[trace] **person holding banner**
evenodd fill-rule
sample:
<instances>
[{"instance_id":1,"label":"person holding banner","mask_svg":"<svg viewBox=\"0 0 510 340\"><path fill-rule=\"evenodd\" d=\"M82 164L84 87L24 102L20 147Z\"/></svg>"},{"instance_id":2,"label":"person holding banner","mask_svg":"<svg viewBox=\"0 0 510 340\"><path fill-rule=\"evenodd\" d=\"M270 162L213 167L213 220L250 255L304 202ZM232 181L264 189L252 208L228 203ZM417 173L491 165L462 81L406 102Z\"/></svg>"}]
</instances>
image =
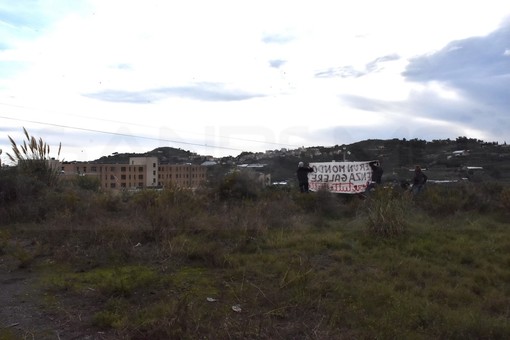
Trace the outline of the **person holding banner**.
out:
<instances>
[{"instance_id":1,"label":"person holding banner","mask_svg":"<svg viewBox=\"0 0 510 340\"><path fill-rule=\"evenodd\" d=\"M415 171L415 172L413 180L412 191L414 195L418 194L423 191L428 178L423 172L420 166L416 164Z\"/></svg>"},{"instance_id":2,"label":"person holding banner","mask_svg":"<svg viewBox=\"0 0 510 340\"><path fill-rule=\"evenodd\" d=\"M313 168L309 167L310 166L305 166L303 162L299 162L297 171L297 175L299 186L301 193L308 193L309 191L309 187L308 174L314 171Z\"/></svg>"},{"instance_id":3,"label":"person holding banner","mask_svg":"<svg viewBox=\"0 0 510 340\"><path fill-rule=\"evenodd\" d=\"M371 181L367 186L365 193L367 193L376 188L376 186L381 184L382 180L383 170L379 162L380 161L372 161L368 163L372 171L371 180Z\"/></svg>"}]
</instances>

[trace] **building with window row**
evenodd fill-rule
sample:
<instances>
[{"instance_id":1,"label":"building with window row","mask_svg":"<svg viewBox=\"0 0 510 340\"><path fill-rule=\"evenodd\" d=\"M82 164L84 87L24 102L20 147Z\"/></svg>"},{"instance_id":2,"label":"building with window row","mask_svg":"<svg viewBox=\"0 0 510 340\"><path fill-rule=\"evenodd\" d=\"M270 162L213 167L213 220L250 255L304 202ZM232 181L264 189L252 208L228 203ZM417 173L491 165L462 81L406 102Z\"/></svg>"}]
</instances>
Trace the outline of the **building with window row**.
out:
<instances>
[{"instance_id":1,"label":"building with window row","mask_svg":"<svg viewBox=\"0 0 510 340\"><path fill-rule=\"evenodd\" d=\"M196 188L206 181L206 175L207 167L188 163L184 164L159 164L158 157L131 157L128 164L104 164L85 162L77 162L61 163L60 168L61 174L65 176L73 176L77 175L86 176L97 176L103 189L119 189L162 188L171 186L175 186L185 188Z\"/></svg>"}]
</instances>

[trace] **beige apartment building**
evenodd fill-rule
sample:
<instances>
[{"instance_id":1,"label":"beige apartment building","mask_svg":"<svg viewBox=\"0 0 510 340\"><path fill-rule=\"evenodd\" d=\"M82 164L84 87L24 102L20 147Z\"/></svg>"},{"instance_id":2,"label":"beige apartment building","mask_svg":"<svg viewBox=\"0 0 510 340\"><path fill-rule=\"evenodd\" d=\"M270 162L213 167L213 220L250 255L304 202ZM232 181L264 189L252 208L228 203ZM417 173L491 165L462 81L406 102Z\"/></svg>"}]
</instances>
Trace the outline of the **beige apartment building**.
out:
<instances>
[{"instance_id":1,"label":"beige apartment building","mask_svg":"<svg viewBox=\"0 0 510 340\"><path fill-rule=\"evenodd\" d=\"M199 165L193 165L189 163L183 164L159 164L158 157L131 157L128 164L103 164L84 162L79 162L61 163L60 168L62 175L69 176L77 175L88 176L97 176L103 189L115 189L119 190L126 189L157 188L161 188L173 186L184 188L196 188L206 180L206 175L207 167Z\"/></svg>"}]
</instances>

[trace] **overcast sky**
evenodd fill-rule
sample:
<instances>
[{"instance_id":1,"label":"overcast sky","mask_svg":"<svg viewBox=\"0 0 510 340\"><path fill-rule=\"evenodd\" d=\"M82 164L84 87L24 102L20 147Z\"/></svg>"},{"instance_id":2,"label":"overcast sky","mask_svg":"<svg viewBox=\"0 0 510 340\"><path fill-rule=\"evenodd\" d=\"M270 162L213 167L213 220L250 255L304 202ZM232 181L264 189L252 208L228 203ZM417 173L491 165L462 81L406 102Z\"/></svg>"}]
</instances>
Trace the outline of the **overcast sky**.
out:
<instances>
[{"instance_id":1,"label":"overcast sky","mask_svg":"<svg viewBox=\"0 0 510 340\"><path fill-rule=\"evenodd\" d=\"M4 152L0 157L7 164L6 152L11 152L8 136L23 142L22 128L51 145L53 157L62 142L61 160L92 160L116 152L145 152L161 146L170 146L212 156L237 155L243 151L261 151L288 148L342 145L367 139L416 138L428 140L465 136L486 141L510 142L510 3L502 0L428 1L359 0L355 1L230 1L28 0L12 1L0 0L0 147Z\"/></svg>"}]
</instances>

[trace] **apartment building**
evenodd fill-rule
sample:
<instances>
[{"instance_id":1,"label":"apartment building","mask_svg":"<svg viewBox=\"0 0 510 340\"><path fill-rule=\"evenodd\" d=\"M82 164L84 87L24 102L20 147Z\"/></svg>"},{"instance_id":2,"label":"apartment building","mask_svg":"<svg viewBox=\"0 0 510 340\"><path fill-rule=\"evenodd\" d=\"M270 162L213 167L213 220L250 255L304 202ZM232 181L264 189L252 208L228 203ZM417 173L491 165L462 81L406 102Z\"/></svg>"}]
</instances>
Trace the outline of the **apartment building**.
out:
<instances>
[{"instance_id":1,"label":"apartment building","mask_svg":"<svg viewBox=\"0 0 510 340\"><path fill-rule=\"evenodd\" d=\"M159 164L158 157L132 157L127 164L103 164L84 162L61 163L60 168L62 174L66 176L80 175L95 176L99 179L103 189L114 189L160 188L175 186L186 188L195 188L205 181L207 168L204 166L189 164Z\"/></svg>"}]
</instances>

